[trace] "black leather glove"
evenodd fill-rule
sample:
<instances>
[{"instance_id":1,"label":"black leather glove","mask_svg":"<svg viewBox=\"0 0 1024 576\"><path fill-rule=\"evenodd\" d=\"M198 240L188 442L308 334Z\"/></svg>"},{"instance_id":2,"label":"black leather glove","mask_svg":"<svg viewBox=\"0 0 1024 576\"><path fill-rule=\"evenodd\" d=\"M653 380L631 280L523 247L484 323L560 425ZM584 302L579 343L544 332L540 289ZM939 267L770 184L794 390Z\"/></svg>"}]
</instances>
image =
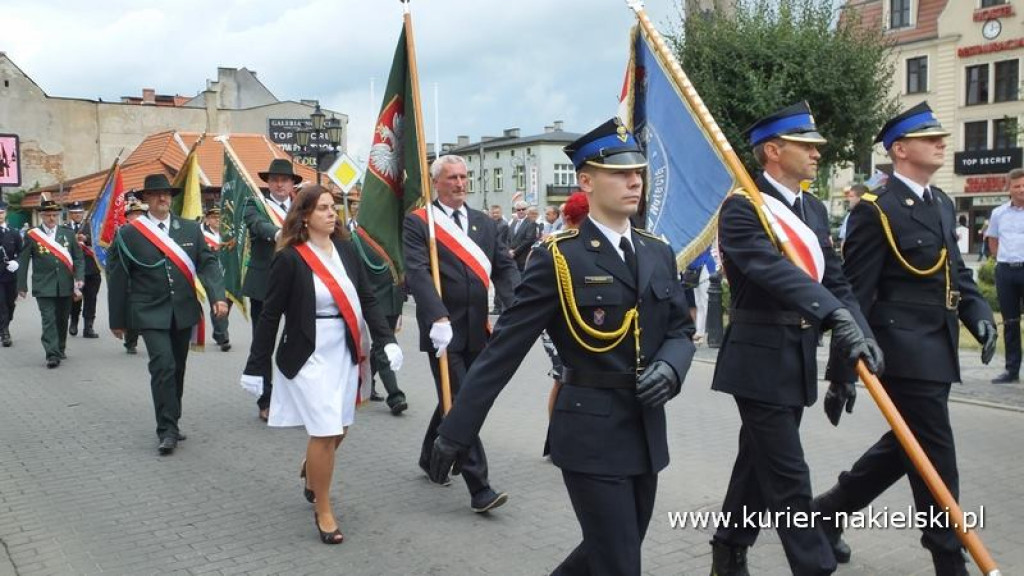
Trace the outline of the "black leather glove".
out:
<instances>
[{"instance_id":1,"label":"black leather glove","mask_svg":"<svg viewBox=\"0 0 1024 576\"><path fill-rule=\"evenodd\" d=\"M868 370L877 375L881 375L884 371L885 367L884 355L877 342L871 338L866 338L865 341L867 352L864 356L865 363Z\"/></svg>"},{"instance_id":2,"label":"black leather glove","mask_svg":"<svg viewBox=\"0 0 1024 576\"><path fill-rule=\"evenodd\" d=\"M830 385L824 399L824 410L829 420L834 426L838 426L843 409L848 413L852 413L856 397L856 385L852 382L844 382L834 381Z\"/></svg>"},{"instance_id":3,"label":"black leather glove","mask_svg":"<svg viewBox=\"0 0 1024 576\"><path fill-rule=\"evenodd\" d=\"M831 329L832 345L838 353L838 360L845 360L848 366L854 366L861 356L869 357L870 352L866 343L866 339L850 312L844 308L837 308L824 319L824 326Z\"/></svg>"},{"instance_id":4,"label":"black leather glove","mask_svg":"<svg viewBox=\"0 0 1024 576\"><path fill-rule=\"evenodd\" d=\"M996 326L991 322L987 320L980 320L977 324L974 336L982 346L981 359L983 363L987 365L991 360L995 352L998 335Z\"/></svg>"},{"instance_id":5,"label":"black leather glove","mask_svg":"<svg viewBox=\"0 0 1024 576\"><path fill-rule=\"evenodd\" d=\"M434 442L430 457L429 474L430 480L441 485L447 483L449 474L458 475L461 471L461 465L468 451L468 447L439 435Z\"/></svg>"},{"instance_id":6,"label":"black leather glove","mask_svg":"<svg viewBox=\"0 0 1024 576\"><path fill-rule=\"evenodd\" d=\"M666 362L660 360L654 362L644 370L637 380L637 397L641 404L650 408L656 408L664 405L672 395L678 384L677 376L674 369Z\"/></svg>"}]
</instances>

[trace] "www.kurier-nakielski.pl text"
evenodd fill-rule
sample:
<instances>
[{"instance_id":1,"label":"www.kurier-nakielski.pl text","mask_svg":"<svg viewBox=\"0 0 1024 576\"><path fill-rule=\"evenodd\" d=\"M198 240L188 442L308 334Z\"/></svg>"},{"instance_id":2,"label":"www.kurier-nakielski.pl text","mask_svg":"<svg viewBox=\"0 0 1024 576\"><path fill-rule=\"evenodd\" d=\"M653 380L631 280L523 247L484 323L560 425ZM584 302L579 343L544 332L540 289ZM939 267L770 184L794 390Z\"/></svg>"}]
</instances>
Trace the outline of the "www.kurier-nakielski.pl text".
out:
<instances>
[{"instance_id":1,"label":"www.kurier-nakielski.pl text","mask_svg":"<svg viewBox=\"0 0 1024 576\"><path fill-rule=\"evenodd\" d=\"M674 529L716 529L720 527L768 529L777 528L808 528L826 525L833 525L846 529L891 529L950 528L964 532L985 526L985 507L981 505L977 511L963 511L963 523L955 523L947 509L937 508L926 510L917 510L912 506L897 508L868 506L865 510L853 512L840 512L830 515L824 515L819 512L750 510L744 509L740 515L724 512L704 511L668 512L669 526Z\"/></svg>"}]
</instances>

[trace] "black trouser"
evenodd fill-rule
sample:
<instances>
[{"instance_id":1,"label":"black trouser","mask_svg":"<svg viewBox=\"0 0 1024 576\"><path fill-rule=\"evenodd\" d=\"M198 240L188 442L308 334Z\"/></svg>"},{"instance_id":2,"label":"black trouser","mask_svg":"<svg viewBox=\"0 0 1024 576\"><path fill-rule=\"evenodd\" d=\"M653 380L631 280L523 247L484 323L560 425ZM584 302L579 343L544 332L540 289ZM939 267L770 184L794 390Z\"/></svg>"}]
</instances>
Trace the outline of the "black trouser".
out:
<instances>
[{"instance_id":1,"label":"black trouser","mask_svg":"<svg viewBox=\"0 0 1024 576\"><path fill-rule=\"evenodd\" d=\"M82 290L82 299L77 301L73 300L70 313L70 324L77 326L80 317L83 317L87 325L91 326L94 321L96 314L97 295L102 281L100 274L94 274L90 275L85 275Z\"/></svg>"},{"instance_id":2,"label":"black trouser","mask_svg":"<svg viewBox=\"0 0 1024 576\"><path fill-rule=\"evenodd\" d=\"M753 514L772 512L805 513L810 519L812 494L809 470L804 457L799 431L803 408L771 404L735 397L742 423L739 438L739 449L721 511L731 515L731 525L719 527L714 536L714 540L733 546L753 546L759 532L759 524L749 525L741 520ZM819 527L798 527L782 523L775 525L793 574L798 576L832 574L837 566L831 547Z\"/></svg>"},{"instance_id":3,"label":"black trouser","mask_svg":"<svg viewBox=\"0 0 1024 576\"><path fill-rule=\"evenodd\" d=\"M45 353L46 359L59 359L65 354L69 314L71 306L72 296L66 296L62 297L36 297L37 304L40 312L42 327L41 340Z\"/></svg>"},{"instance_id":4,"label":"black trouser","mask_svg":"<svg viewBox=\"0 0 1024 576\"><path fill-rule=\"evenodd\" d=\"M157 425L156 432L160 439L172 434L176 436L179 432L178 423L181 416L184 376L191 335L191 327L178 328L172 319L171 329L143 329L139 331L145 343L149 357L149 370L151 378L151 389Z\"/></svg>"},{"instance_id":5,"label":"black trouser","mask_svg":"<svg viewBox=\"0 0 1024 576\"><path fill-rule=\"evenodd\" d=\"M381 340L373 340L371 348L371 365L372 375L379 375L387 393L387 404L392 407L399 402L405 400L405 395L398 386L396 374L391 370L390 363L384 350L386 343ZM396 327L399 316L388 316L387 320L393 332Z\"/></svg>"},{"instance_id":6,"label":"black trouser","mask_svg":"<svg viewBox=\"0 0 1024 576\"><path fill-rule=\"evenodd\" d=\"M892 377L882 377L883 386L953 496L959 499L959 482L954 439L949 419L948 400L951 384ZM889 431L860 457L849 471L840 474L839 483L847 513L863 509L903 476L908 476L913 494L916 512L930 511L933 506L939 508L923 480L919 475L893 433ZM921 544L933 552L957 552L962 547L953 530L936 527L929 527L922 530Z\"/></svg>"},{"instance_id":7,"label":"black trouser","mask_svg":"<svg viewBox=\"0 0 1024 576\"><path fill-rule=\"evenodd\" d=\"M468 455L462 466L462 477L472 495L489 486L487 475L487 464L485 452L478 436L469 449ZM438 435L437 430L442 420L440 372L439 361L433 352L427 352L438 398L438 403L427 429L421 449L420 462L421 466L429 467L430 457L434 441ZM468 369L479 353L466 351L453 352L449 349L447 353L449 378L452 401L454 402Z\"/></svg>"},{"instance_id":8,"label":"black trouser","mask_svg":"<svg viewBox=\"0 0 1024 576\"><path fill-rule=\"evenodd\" d=\"M211 322L213 329L213 340L219 345L229 343L229 331L228 333L229 324L228 320L233 303L231 300L227 300L228 313L221 317L217 317L213 312L212 302L209 313Z\"/></svg>"},{"instance_id":9,"label":"black trouser","mask_svg":"<svg viewBox=\"0 0 1024 576\"><path fill-rule=\"evenodd\" d=\"M269 409L273 389L272 376L273 372L271 363L267 371L263 376L263 392L257 401L258 408L261 410ZM250 305L251 323L253 335L253 340L255 341L256 330L263 308L263 301L254 299L250 297Z\"/></svg>"},{"instance_id":10,"label":"black trouser","mask_svg":"<svg viewBox=\"0 0 1024 576\"><path fill-rule=\"evenodd\" d=\"M13 319L13 315L16 305L16 301L18 293L17 288L17 282L13 279L8 282L0 282L0 331L7 329L11 320Z\"/></svg>"},{"instance_id":11,"label":"black trouser","mask_svg":"<svg viewBox=\"0 0 1024 576\"><path fill-rule=\"evenodd\" d=\"M657 486L657 474L645 474L634 476L601 476L584 474L563 470L563 478L583 535L583 542L552 572L552 576L639 576L641 572L641 546L652 516Z\"/></svg>"},{"instance_id":12,"label":"black trouser","mask_svg":"<svg viewBox=\"0 0 1024 576\"><path fill-rule=\"evenodd\" d=\"M996 265L995 276L995 282L999 304L1003 318L1005 347L1005 370L1012 375L1019 375L1022 357L1020 320L1021 316L1021 301L1024 296L1024 267L1015 267L1001 263Z\"/></svg>"}]
</instances>

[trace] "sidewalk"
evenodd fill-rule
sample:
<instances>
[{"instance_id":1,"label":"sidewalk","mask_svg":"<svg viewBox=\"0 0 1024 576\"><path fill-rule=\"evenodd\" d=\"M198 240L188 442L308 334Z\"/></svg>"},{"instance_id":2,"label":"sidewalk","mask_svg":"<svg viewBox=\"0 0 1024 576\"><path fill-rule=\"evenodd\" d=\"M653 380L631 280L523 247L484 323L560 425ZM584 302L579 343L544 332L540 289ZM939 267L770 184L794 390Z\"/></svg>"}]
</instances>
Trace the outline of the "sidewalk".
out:
<instances>
[{"instance_id":1,"label":"sidewalk","mask_svg":"<svg viewBox=\"0 0 1024 576\"><path fill-rule=\"evenodd\" d=\"M980 360L980 353L976 350L961 349L960 355L961 374L964 382L952 386L951 397L953 401L971 403L1005 409L1024 412L1024 384L1020 383L996 385L989 382L1003 371L1004 357L997 354L988 365L983 365ZM718 349L708 348L706 344L699 344L695 359L699 361L714 364L717 360ZM823 378L828 355L828 337L818 349L818 370L819 378Z\"/></svg>"}]
</instances>

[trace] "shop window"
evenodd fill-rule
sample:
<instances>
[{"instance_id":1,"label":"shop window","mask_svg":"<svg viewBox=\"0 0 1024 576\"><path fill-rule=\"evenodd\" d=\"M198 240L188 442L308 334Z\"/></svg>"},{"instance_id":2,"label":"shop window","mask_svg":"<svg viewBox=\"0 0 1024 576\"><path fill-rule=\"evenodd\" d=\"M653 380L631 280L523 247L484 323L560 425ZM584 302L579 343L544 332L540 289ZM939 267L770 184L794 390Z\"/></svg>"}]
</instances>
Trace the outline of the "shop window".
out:
<instances>
[{"instance_id":1,"label":"shop window","mask_svg":"<svg viewBox=\"0 0 1024 576\"><path fill-rule=\"evenodd\" d=\"M997 150L1002 150L1016 147L1018 140L1018 122L1016 117L1007 117L1001 119L993 120L993 148Z\"/></svg>"}]
</instances>

